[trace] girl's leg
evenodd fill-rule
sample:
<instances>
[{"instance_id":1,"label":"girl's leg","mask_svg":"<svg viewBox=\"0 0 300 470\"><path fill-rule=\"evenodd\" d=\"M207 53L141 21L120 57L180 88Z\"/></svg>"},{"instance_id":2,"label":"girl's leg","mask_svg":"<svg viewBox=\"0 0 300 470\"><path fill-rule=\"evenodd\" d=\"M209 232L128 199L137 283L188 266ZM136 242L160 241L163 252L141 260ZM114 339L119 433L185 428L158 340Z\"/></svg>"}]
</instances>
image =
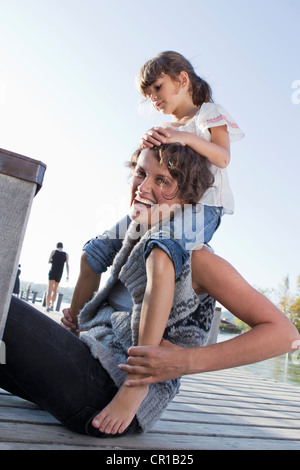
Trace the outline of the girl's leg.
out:
<instances>
[{"instance_id":1,"label":"girl's leg","mask_svg":"<svg viewBox=\"0 0 300 470\"><path fill-rule=\"evenodd\" d=\"M98 361L92 357L88 348L81 340L58 324L20 299L13 298L8 316L3 338L6 348L6 364L0 365L0 387L20 396L30 400L49 412L69 428L75 431L101 437L102 433L91 425L92 418L109 403L117 391L115 386L109 376ZM139 430L135 419L133 423L126 431L134 432Z\"/></svg>"},{"instance_id":2,"label":"girl's leg","mask_svg":"<svg viewBox=\"0 0 300 470\"><path fill-rule=\"evenodd\" d=\"M199 203L195 205L185 205L183 212L178 211L175 215L173 225L174 236L179 242L183 249L189 251L199 248L210 241L220 224L223 211L223 207L206 206Z\"/></svg>"},{"instance_id":3,"label":"girl's leg","mask_svg":"<svg viewBox=\"0 0 300 470\"><path fill-rule=\"evenodd\" d=\"M207 244L212 238L215 232L218 228L221 222L222 215L223 213L223 207L204 206L204 243Z\"/></svg>"},{"instance_id":4,"label":"girl's leg","mask_svg":"<svg viewBox=\"0 0 300 470\"><path fill-rule=\"evenodd\" d=\"M175 271L173 263L167 254L159 248L154 248L147 257L146 264L147 283L142 306L139 326L138 345L152 345L156 346L160 344L169 316L172 306L174 296L175 278ZM123 385L118 392L109 405L98 414L93 421L93 425L98 428L103 432L110 433L122 433L124 429L131 421L137 412L141 404L148 392L148 386L140 386L132 388ZM132 376L129 378L133 379L136 377Z\"/></svg>"}]
</instances>

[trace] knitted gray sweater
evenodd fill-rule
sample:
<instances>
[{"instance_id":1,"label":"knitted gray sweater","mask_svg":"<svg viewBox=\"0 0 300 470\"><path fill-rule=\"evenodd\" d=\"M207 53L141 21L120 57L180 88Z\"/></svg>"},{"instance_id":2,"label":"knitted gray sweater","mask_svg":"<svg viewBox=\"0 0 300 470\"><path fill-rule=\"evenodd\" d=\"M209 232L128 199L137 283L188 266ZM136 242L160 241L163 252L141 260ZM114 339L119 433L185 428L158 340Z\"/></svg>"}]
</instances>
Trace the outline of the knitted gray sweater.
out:
<instances>
[{"instance_id":1,"label":"knitted gray sweater","mask_svg":"<svg viewBox=\"0 0 300 470\"><path fill-rule=\"evenodd\" d=\"M137 344L141 309L146 285L146 268L143 254L146 241L151 237L152 231L150 230L138 241L136 235L138 227L136 223L131 223L121 248L114 260L109 279L106 284L82 310L79 317L79 323L81 328L88 331L81 334L81 338L89 347L93 356L99 360L119 388L127 375L117 367L120 363L126 363L128 356L127 352L129 347ZM215 301L208 295L200 297L196 295L192 287L191 276L191 264L189 258L175 284L174 300L163 338L183 347L196 347L203 346L206 342L211 325L214 311ZM137 418L143 431L148 430L158 418L179 390L179 379L177 379L150 385L148 394L142 403L137 413ZM132 312L116 311L106 301L108 294L118 279L124 283L132 297L133 305Z\"/></svg>"}]
</instances>

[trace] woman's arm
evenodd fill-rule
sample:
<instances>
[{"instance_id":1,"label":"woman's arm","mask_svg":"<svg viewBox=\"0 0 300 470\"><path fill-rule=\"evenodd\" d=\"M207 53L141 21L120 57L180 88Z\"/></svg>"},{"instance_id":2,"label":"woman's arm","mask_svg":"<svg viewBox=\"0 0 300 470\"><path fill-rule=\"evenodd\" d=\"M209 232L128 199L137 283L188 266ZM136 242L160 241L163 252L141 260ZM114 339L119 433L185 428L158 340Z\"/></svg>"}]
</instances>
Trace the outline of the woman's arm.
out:
<instances>
[{"instance_id":1,"label":"woman's arm","mask_svg":"<svg viewBox=\"0 0 300 470\"><path fill-rule=\"evenodd\" d=\"M90 240L84 245L81 259L80 272L74 292L70 308L64 309L63 312L64 316L62 322L65 327L72 331L76 331L78 328L77 318L80 311L83 307L93 296L94 292L98 290L102 273L111 265L116 254L122 245L122 236L125 232L130 222L127 215L114 225L110 230L106 231L101 235Z\"/></svg>"},{"instance_id":2,"label":"woman's arm","mask_svg":"<svg viewBox=\"0 0 300 470\"><path fill-rule=\"evenodd\" d=\"M134 382L127 382L128 385L148 384L181 376L186 374L213 371L239 366L260 361L291 351L300 338L298 331L294 326L267 298L251 287L229 263L205 249L193 251L192 263L194 287L196 291L202 289L214 297L227 309L247 324L251 326L251 330L230 340L194 349L184 349L166 342L156 348L130 348L129 353L128 366L120 366L124 370L147 375L149 378Z\"/></svg>"},{"instance_id":3,"label":"woman's arm","mask_svg":"<svg viewBox=\"0 0 300 470\"><path fill-rule=\"evenodd\" d=\"M53 250L50 255L48 262L49 263L53 262L52 261L52 258L55 252L55 250Z\"/></svg>"},{"instance_id":4,"label":"woman's arm","mask_svg":"<svg viewBox=\"0 0 300 470\"><path fill-rule=\"evenodd\" d=\"M249 331L231 340L202 348L201 357L203 364L199 372L233 367L260 361L291 351L293 342L299 338L299 334L294 326L280 310L264 296L248 284L243 278L228 262L207 250L207 249L193 251L193 269L195 277L196 287L201 287L233 314L251 327Z\"/></svg>"},{"instance_id":5,"label":"woman's arm","mask_svg":"<svg viewBox=\"0 0 300 470\"><path fill-rule=\"evenodd\" d=\"M67 280L69 277L69 256L70 255L66 254L66 266L67 276Z\"/></svg>"},{"instance_id":6,"label":"woman's arm","mask_svg":"<svg viewBox=\"0 0 300 470\"><path fill-rule=\"evenodd\" d=\"M68 329L72 331L77 330L78 326L78 322L77 318L80 311L87 302L92 299L94 293L98 290L100 282L101 275L94 272L89 265L87 261L85 252L84 251L81 257L80 272L75 288L70 307L63 310L64 316L62 320L63 325Z\"/></svg>"}]
</instances>

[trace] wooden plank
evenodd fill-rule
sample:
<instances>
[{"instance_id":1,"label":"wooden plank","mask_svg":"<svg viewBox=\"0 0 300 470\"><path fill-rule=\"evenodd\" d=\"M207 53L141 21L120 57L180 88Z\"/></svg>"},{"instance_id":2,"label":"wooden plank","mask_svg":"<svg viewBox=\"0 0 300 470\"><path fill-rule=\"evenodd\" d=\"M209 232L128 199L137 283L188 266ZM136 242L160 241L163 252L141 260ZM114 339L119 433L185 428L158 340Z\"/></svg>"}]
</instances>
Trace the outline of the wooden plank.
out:
<instances>
[{"instance_id":1,"label":"wooden plank","mask_svg":"<svg viewBox=\"0 0 300 470\"><path fill-rule=\"evenodd\" d=\"M167 410L163 415L161 419L163 421L179 421L183 426L187 423L214 424L223 424L234 423L240 425L275 427L295 429L300 429L300 419L288 418L282 415L278 417L254 416L249 415L243 416L237 414L233 415L224 415L209 413L178 411ZM0 421L5 422L20 422L34 424L40 423L52 425L54 424L59 425L59 422L47 412L43 410L30 408L26 409L5 407L0 407Z\"/></svg>"},{"instance_id":2,"label":"wooden plank","mask_svg":"<svg viewBox=\"0 0 300 470\"><path fill-rule=\"evenodd\" d=\"M32 443L7 442L0 442L0 451L4 451L6 450L11 451L15 450L20 451L30 450L45 451L69 451L73 450L80 451L92 451L94 450L99 451L99 450L103 451L107 450L108 451L112 451L111 447L107 449L104 445L99 448L99 445L95 446L89 446L89 447L77 445L44 444ZM98 463L98 456L97 461Z\"/></svg>"},{"instance_id":3,"label":"wooden plank","mask_svg":"<svg viewBox=\"0 0 300 470\"><path fill-rule=\"evenodd\" d=\"M0 446L1 447L1 441L4 447L10 445L12 449L18 449L18 446L27 446L28 449L38 449L41 445L49 450L61 449L64 445L74 449L83 448L87 450L96 448L99 450L107 449L118 450L122 449L147 450L165 450L169 449L182 450L284 450L299 450L299 441L288 441L283 439L269 438L264 438L258 439L255 437L251 438L239 437L196 435L155 433L151 432L139 435L131 435L118 438L112 438L100 439L76 434L69 431L62 427L35 425L32 431L28 425L21 424L10 424L0 423L0 436L5 436L5 438L1 438Z\"/></svg>"},{"instance_id":4,"label":"wooden plank","mask_svg":"<svg viewBox=\"0 0 300 470\"><path fill-rule=\"evenodd\" d=\"M257 415L268 412L271 413L280 413L285 416L290 415L298 417L300 413L300 409L292 403L285 403L283 404L273 403L273 400L268 401L256 399L252 399L249 401L248 397L243 396L233 399L216 398L214 395L201 395L201 397L198 392L193 397L180 395L176 396L170 404L168 408L171 410L189 410L196 409L205 410L209 413L218 413L251 414L255 413ZM0 406L6 406L23 407L35 409L39 407L36 405L20 398L6 393L0 392Z\"/></svg>"},{"instance_id":5,"label":"wooden plank","mask_svg":"<svg viewBox=\"0 0 300 470\"><path fill-rule=\"evenodd\" d=\"M21 408L1 407L0 410L0 421L5 422L24 422L33 424L38 423L42 423L51 425L53 424L60 425L59 421L55 419L52 415L45 411L40 409L25 408Z\"/></svg>"},{"instance_id":6,"label":"wooden plank","mask_svg":"<svg viewBox=\"0 0 300 470\"><path fill-rule=\"evenodd\" d=\"M300 399L298 391L300 386L294 385L281 383L261 378L260 376L245 378L241 372L240 378L234 377L236 376L229 377L225 380L218 380L214 378L206 377L202 377L202 374L198 374L194 377L188 376L187 378L183 378L181 388L192 387L190 386L196 387L195 389L206 387L209 387L217 389L221 386L225 389L233 388L236 390L255 389L261 391L271 390L277 392L282 392L286 391L293 394Z\"/></svg>"},{"instance_id":7,"label":"wooden plank","mask_svg":"<svg viewBox=\"0 0 300 470\"><path fill-rule=\"evenodd\" d=\"M196 403L190 404L174 402L169 405L169 406L165 413L174 411L181 412L200 413L211 414L215 414L219 416L225 415L244 416L253 416L262 417L260 416L283 418L300 419L300 410L296 410L285 407L283 408L279 407L275 409L264 406L265 407L257 407L254 405L251 407L243 408L237 407L237 403L232 402L229 406L225 405L225 406L220 405L216 406L212 401L208 404L200 405Z\"/></svg>"},{"instance_id":8,"label":"wooden plank","mask_svg":"<svg viewBox=\"0 0 300 470\"><path fill-rule=\"evenodd\" d=\"M294 396L285 400L281 397L273 398L271 396L271 391L267 394L263 396L262 394L251 395L241 391L239 392L223 393L221 389L218 393L208 390L197 390L199 391L191 390L181 390L180 394L175 397L174 401L179 400L183 402L185 401L190 402L194 401L198 404L198 400L203 400L208 399L215 400L217 403L223 400L225 402L229 402L237 400L247 403L251 397L252 403L275 403L282 402L282 404L286 403L290 405L295 407L299 407L299 403L297 399L294 400Z\"/></svg>"},{"instance_id":9,"label":"wooden plank","mask_svg":"<svg viewBox=\"0 0 300 470\"><path fill-rule=\"evenodd\" d=\"M245 377L241 371L240 376L231 375L226 380L222 378L201 377L199 373L196 378L191 379L189 376L187 380L184 379L182 383L182 388L187 385L196 387L195 390L201 387L213 388L217 391L220 387L224 387L224 390L230 389L239 390L243 390L254 389L258 391L270 391L278 393L285 393L293 394L299 401L299 385L288 384L286 383L281 383L268 379L263 378L259 376Z\"/></svg>"},{"instance_id":10,"label":"wooden plank","mask_svg":"<svg viewBox=\"0 0 300 470\"><path fill-rule=\"evenodd\" d=\"M219 386L218 388L212 387L203 387L195 385L185 386L181 388L181 396L189 395L191 392L195 396L200 396L209 391L212 394L224 396L224 398L244 395L250 398L265 398L271 401L289 401L293 400L299 407L300 401L299 392L289 391L291 392L285 391L267 390L261 389L261 390L254 388L253 389L249 388L241 389L237 386L237 388L232 387L228 388Z\"/></svg>"},{"instance_id":11,"label":"wooden plank","mask_svg":"<svg viewBox=\"0 0 300 470\"><path fill-rule=\"evenodd\" d=\"M294 430L299 431L300 427L300 420L284 418L286 419L246 416L228 416L226 417L210 413L200 413L176 412L167 410L161 418L159 428L155 427L152 429L155 431L164 432L168 431L171 433L178 432L178 422L183 434L186 426L188 424L189 433L197 435L203 433L198 426L190 426L191 423L204 425L205 430L204 433L222 434L224 431L217 433L215 429L209 431L208 424L219 425L226 425L226 432L228 436L232 432L230 426L234 425L239 426L239 432L247 426L251 428L249 432L255 437L261 437L261 430L259 430L260 436L256 436L254 428L259 427L274 428L288 428L292 431L288 438L298 439L299 433L294 434ZM17 423L21 422L29 424L38 424L42 423L50 425L59 425L58 421L45 411L37 409L22 409L18 408L2 407L0 410L0 421L5 422Z\"/></svg>"},{"instance_id":12,"label":"wooden plank","mask_svg":"<svg viewBox=\"0 0 300 470\"><path fill-rule=\"evenodd\" d=\"M286 400L279 398L270 398L271 391L269 395L263 396L258 395L256 396L239 393L224 394L220 393L217 394L199 391L189 390L191 391L183 391L173 399L174 402L201 403L206 400L211 400L216 402L216 405L224 403L224 404L229 403L233 401L239 401L241 404L241 406L250 407L254 404L267 404L280 405L284 406L285 405L296 408L299 408L299 403L296 401L295 403L293 398Z\"/></svg>"},{"instance_id":13,"label":"wooden plank","mask_svg":"<svg viewBox=\"0 0 300 470\"><path fill-rule=\"evenodd\" d=\"M232 378L230 385L222 382L218 383L202 382L201 376L198 381L192 382L187 382L183 381L180 388L180 391L199 391L199 392L207 390L219 395L219 393L226 394L224 393L231 394L235 392L247 392L268 393L272 392L272 397L274 392L276 395L281 394L283 395L286 394L294 396L296 400L300 399L298 391L299 391L299 386L292 386L288 388L280 388L276 387L276 384L265 384L259 381L259 378L255 384L255 382L241 385L236 378Z\"/></svg>"},{"instance_id":14,"label":"wooden plank","mask_svg":"<svg viewBox=\"0 0 300 470\"><path fill-rule=\"evenodd\" d=\"M270 427L275 428L285 428L299 430L300 428L300 419L282 417L258 416L242 416L237 414L227 415L221 415L213 413L181 412L168 410L164 414L160 421L178 421L184 425L184 423L213 424L229 425L248 426Z\"/></svg>"},{"instance_id":15,"label":"wooden plank","mask_svg":"<svg viewBox=\"0 0 300 470\"><path fill-rule=\"evenodd\" d=\"M299 403L293 403L293 400L287 401L278 399L276 400L272 400L265 397L256 397L236 395L228 398L220 396L217 398L212 395L207 395L197 396L197 394L193 394L192 396L184 395L177 396L173 399L173 403L184 403L188 404L213 405L217 407L230 406L235 403L235 407L246 408L244 409L258 407L256 408L262 409L265 407L276 409L284 409L292 411L299 411Z\"/></svg>"},{"instance_id":16,"label":"wooden plank","mask_svg":"<svg viewBox=\"0 0 300 470\"><path fill-rule=\"evenodd\" d=\"M300 443L300 427L292 429L278 426L275 428L267 425L261 426L233 423L229 419L227 424L217 423L210 423L206 422L201 425L195 422L189 422L187 427L180 421L175 421L159 420L150 431L155 432L159 431L161 433L178 434L187 432L189 435L200 436L211 436L249 438L274 439L296 440Z\"/></svg>"},{"instance_id":17,"label":"wooden plank","mask_svg":"<svg viewBox=\"0 0 300 470\"><path fill-rule=\"evenodd\" d=\"M185 377L182 385L187 388L177 396L149 433L113 438L99 439L76 434L68 430L45 412L25 401L0 392L0 449L44 449L131 450L199 450L203 449L212 450L298 450L300 446L300 413L297 401L294 402L293 394L300 389L286 385L277 387L278 396L272 397L272 382L267 381L267 387L261 387L265 383L258 377L247 377L256 387L257 392L253 397L253 389L239 385L244 376L230 370L228 376L220 373L198 375ZM283 390L293 398L286 398L281 396Z\"/></svg>"},{"instance_id":18,"label":"wooden plank","mask_svg":"<svg viewBox=\"0 0 300 470\"><path fill-rule=\"evenodd\" d=\"M22 407L35 409L39 409L39 407L35 404L16 396L6 393L0 389L0 407Z\"/></svg>"}]
</instances>

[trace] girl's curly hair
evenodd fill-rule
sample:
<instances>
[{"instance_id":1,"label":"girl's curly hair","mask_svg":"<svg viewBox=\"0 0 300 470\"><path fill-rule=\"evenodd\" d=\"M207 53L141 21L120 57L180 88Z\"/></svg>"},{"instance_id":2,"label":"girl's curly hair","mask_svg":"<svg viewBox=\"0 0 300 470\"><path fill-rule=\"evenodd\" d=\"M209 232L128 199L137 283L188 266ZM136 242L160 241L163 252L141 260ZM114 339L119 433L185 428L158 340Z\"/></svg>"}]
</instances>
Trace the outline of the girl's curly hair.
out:
<instances>
[{"instance_id":1,"label":"girl's curly hair","mask_svg":"<svg viewBox=\"0 0 300 470\"><path fill-rule=\"evenodd\" d=\"M169 144L163 144L159 146L150 148L154 154L161 166L167 168L170 174L177 182L177 188L175 192L167 197L163 196L171 200L178 194L181 199L187 203L194 204L198 203L208 188L212 186L214 182L214 177L210 169L210 164L207 158L199 154L189 147L181 145L180 143L173 143ZM128 165L132 170L136 167L139 155L144 150L138 149L132 156Z\"/></svg>"}]
</instances>

